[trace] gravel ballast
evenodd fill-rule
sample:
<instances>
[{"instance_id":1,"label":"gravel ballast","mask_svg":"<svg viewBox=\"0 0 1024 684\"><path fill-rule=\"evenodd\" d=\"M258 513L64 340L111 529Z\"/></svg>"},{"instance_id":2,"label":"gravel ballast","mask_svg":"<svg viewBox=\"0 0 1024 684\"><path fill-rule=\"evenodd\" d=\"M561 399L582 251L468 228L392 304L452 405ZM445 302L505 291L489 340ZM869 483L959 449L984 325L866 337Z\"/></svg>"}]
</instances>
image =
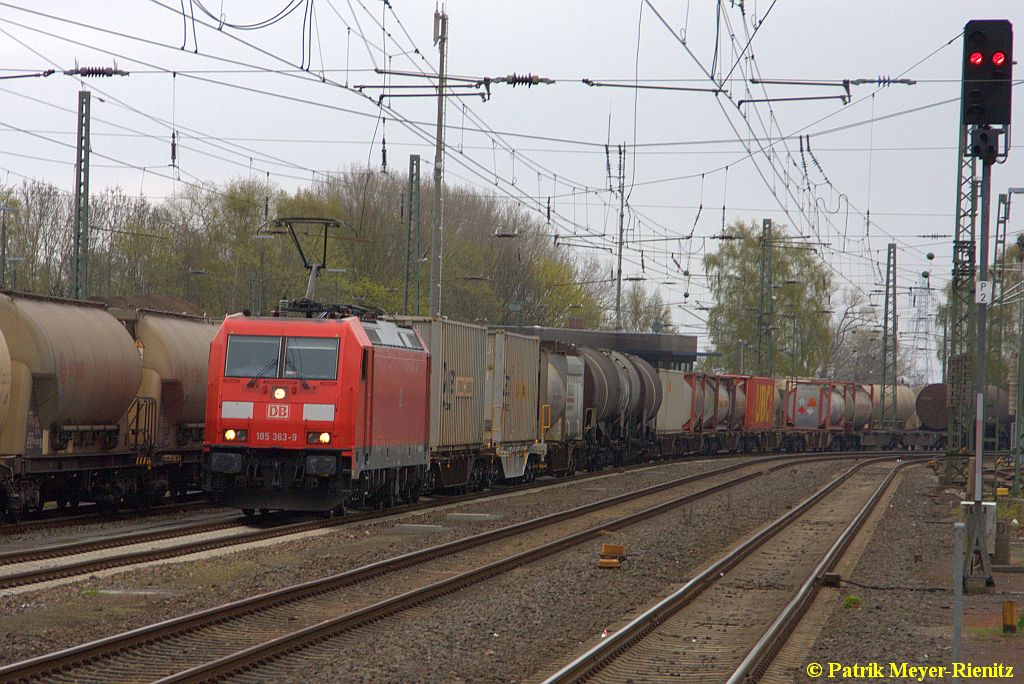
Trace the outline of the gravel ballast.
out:
<instances>
[{"instance_id":1,"label":"gravel ballast","mask_svg":"<svg viewBox=\"0 0 1024 684\"><path fill-rule=\"evenodd\" d=\"M811 649L807 661L823 663L906 662L918 665L948 664L951 658L952 590L951 586L952 528L959 497L938 487L936 475L930 469L915 467L906 471L889 505L848 579L865 586L844 585L840 591L822 592L833 604L826 626ZM795 669L790 673L795 681L813 681L803 672Z\"/></svg>"},{"instance_id":2,"label":"gravel ballast","mask_svg":"<svg viewBox=\"0 0 1024 684\"><path fill-rule=\"evenodd\" d=\"M614 630L637 612L680 585L715 556L781 514L847 468L850 464L822 464L782 470L681 508L515 570L351 634L332 639L268 667L240 676L238 681L469 682L492 681L513 682L533 680L551 672L599 638L604 629ZM624 543L628 559L620 570L596 569L596 552L600 542Z\"/></svg>"},{"instance_id":3,"label":"gravel ballast","mask_svg":"<svg viewBox=\"0 0 1024 684\"><path fill-rule=\"evenodd\" d=\"M5 645L1 662L9 663L303 581L310 580L392 556L598 500L692 474L713 470L748 458L677 462L585 480L569 480L562 486L551 487L398 517L378 522L353 524L324 534L248 550L223 551L203 560L154 565L109 576L88 578L69 584L0 598L0 637Z\"/></svg>"}]
</instances>

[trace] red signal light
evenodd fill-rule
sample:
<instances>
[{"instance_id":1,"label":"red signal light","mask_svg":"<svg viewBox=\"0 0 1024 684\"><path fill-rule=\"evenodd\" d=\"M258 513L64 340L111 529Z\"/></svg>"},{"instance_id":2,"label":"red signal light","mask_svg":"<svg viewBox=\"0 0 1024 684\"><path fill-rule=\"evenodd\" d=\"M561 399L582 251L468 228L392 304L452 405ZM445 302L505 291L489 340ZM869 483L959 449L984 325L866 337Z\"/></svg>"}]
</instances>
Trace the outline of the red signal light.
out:
<instances>
[{"instance_id":1,"label":"red signal light","mask_svg":"<svg viewBox=\"0 0 1024 684\"><path fill-rule=\"evenodd\" d=\"M1005 63L1006 57L1004 53L1000 51L996 51L992 56L992 62L995 66L1000 67Z\"/></svg>"},{"instance_id":2,"label":"red signal light","mask_svg":"<svg viewBox=\"0 0 1024 684\"><path fill-rule=\"evenodd\" d=\"M980 66L983 62L983 56L981 52L975 51L970 54L969 59L970 64L976 66Z\"/></svg>"}]
</instances>

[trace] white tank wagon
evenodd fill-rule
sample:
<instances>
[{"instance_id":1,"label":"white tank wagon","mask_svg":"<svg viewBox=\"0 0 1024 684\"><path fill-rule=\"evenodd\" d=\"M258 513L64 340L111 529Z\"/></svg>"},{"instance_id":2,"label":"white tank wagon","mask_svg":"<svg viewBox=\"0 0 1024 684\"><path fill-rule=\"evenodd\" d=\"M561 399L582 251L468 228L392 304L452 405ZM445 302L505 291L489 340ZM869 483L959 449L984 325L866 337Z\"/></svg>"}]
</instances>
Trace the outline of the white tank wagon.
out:
<instances>
[{"instance_id":1,"label":"white tank wagon","mask_svg":"<svg viewBox=\"0 0 1024 684\"><path fill-rule=\"evenodd\" d=\"M625 409L625 401L627 394L622 391L620 375L615 364L607 354L598 349L580 345L578 349L585 363L584 406L585 404L584 429L589 433L594 433L602 426L615 424Z\"/></svg>"},{"instance_id":2,"label":"white tank wagon","mask_svg":"<svg viewBox=\"0 0 1024 684\"><path fill-rule=\"evenodd\" d=\"M2 435L7 422L11 402L12 380L12 365L10 353L5 337L0 332L0 435ZM0 450L0 454L4 453Z\"/></svg>"},{"instance_id":3,"label":"white tank wagon","mask_svg":"<svg viewBox=\"0 0 1024 684\"><path fill-rule=\"evenodd\" d=\"M636 367L625 354L615 351L602 350L611 360L615 367L618 374L621 397L620 401L621 411L618 417L619 423L619 431L621 437L628 430L627 426L637 420L643 409L641 401L641 379Z\"/></svg>"},{"instance_id":4,"label":"white tank wagon","mask_svg":"<svg viewBox=\"0 0 1024 684\"><path fill-rule=\"evenodd\" d=\"M538 390L540 440L532 451L540 456L545 471L556 476L574 473L576 469L575 452L582 444L583 430L584 362L575 349L568 345L557 343L541 343Z\"/></svg>"}]
</instances>

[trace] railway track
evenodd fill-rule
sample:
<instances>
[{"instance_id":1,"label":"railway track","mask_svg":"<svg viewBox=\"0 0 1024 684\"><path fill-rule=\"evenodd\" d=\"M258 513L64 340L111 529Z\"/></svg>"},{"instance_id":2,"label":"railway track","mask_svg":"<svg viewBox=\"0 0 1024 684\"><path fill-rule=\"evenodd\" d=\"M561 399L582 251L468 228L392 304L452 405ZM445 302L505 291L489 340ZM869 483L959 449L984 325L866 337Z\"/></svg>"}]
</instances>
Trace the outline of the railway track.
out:
<instances>
[{"instance_id":1,"label":"railway track","mask_svg":"<svg viewBox=\"0 0 1024 684\"><path fill-rule=\"evenodd\" d=\"M128 510L112 513L101 513L96 506L83 504L74 515L58 509L46 509L41 514L42 518L19 521L15 523L9 522L0 522L0 537L84 524L131 520L156 516L214 506L205 494L195 492L188 495L184 501L176 501L162 504L143 510ZM96 509L96 512L81 512L83 509Z\"/></svg>"},{"instance_id":2,"label":"railway track","mask_svg":"<svg viewBox=\"0 0 1024 684\"><path fill-rule=\"evenodd\" d=\"M105 681L201 681L245 669L329 637L352 630L564 550L614 529L624 527L710 495L797 463L865 457L833 454L806 458L780 457L732 465L640 490L364 566L332 576L260 595L1 668L0 680L88 681L99 678ZM447 578L366 605L374 590L363 588L357 597L346 591L355 584L428 563L434 573L441 558L457 561ZM486 562L475 561L468 570L462 569L467 561L455 555L496 543L523 545L516 538L538 531L549 540L553 531L575 519L575 526L589 526L514 553L479 550ZM668 493L660 501L610 519L607 511ZM673 488L700 483L711 478L721 481L678 496ZM591 517L604 512L604 520Z\"/></svg>"},{"instance_id":3,"label":"railway track","mask_svg":"<svg viewBox=\"0 0 1024 684\"><path fill-rule=\"evenodd\" d=\"M471 494L435 499L378 511L362 512L337 518L309 520L275 525L252 530L243 518L178 526L151 531L135 532L95 539L0 553L0 568L32 563L33 567L7 572L0 569L0 590L92 573L97 571L169 559L222 548L272 539L371 520L385 516L405 514L438 506L468 502L501 494L501 491L489 490ZM227 532L238 528L239 533L154 548L149 548L96 557L96 553L125 547L223 531ZM547 479L516 486L513 491L523 491L564 483L564 479ZM763 457L756 462L769 463L784 459L821 457L820 453L808 452L796 455ZM613 471L579 474L573 481L610 475ZM69 562L38 567L35 563L58 558L68 558ZM649 467L648 463L629 468ZM91 556L75 560L74 556Z\"/></svg>"},{"instance_id":4,"label":"railway track","mask_svg":"<svg viewBox=\"0 0 1024 684\"><path fill-rule=\"evenodd\" d=\"M900 469L922 459L915 459L887 468L876 459L856 465L801 504L727 553L681 587L545 680L545 684L576 682L668 681L743 682L759 678L815 596L821 575L834 567Z\"/></svg>"},{"instance_id":5,"label":"railway track","mask_svg":"<svg viewBox=\"0 0 1024 684\"><path fill-rule=\"evenodd\" d=\"M361 512L330 519L319 519L280 524L273 522L281 518L270 518L271 526L252 530L249 521L242 516L223 521L184 525L152 531L134 532L97 539L31 548L0 553L0 567L96 553L102 551L233 529L248 529L238 534L152 549L140 550L98 558L83 559L64 564L0 574L0 590L95 572L102 570L189 555L195 553L293 535L423 510L438 506L463 503L506 493L510 490L492 490L434 499L387 509ZM563 483L563 479L546 479L516 486L514 492ZM607 476L615 471L604 471L577 475L576 480ZM649 466L644 464L631 467L626 470Z\"/></svg>"}]
</instances>

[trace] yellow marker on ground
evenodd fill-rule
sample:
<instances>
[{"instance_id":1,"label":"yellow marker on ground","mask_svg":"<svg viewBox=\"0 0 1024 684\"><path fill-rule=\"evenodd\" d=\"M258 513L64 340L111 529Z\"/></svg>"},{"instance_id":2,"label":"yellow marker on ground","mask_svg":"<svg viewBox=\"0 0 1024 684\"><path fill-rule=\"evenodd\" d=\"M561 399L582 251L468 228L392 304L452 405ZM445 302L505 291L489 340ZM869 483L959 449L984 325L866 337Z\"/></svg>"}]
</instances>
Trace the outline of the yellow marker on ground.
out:
<instances>
[{"instance_id":1,"label":"yellow marker on ground","mask_svg":"<svg viewBox=\"0 0 1024 684\"><path fill-rule=\"evenodd\" d=\"M603 543L600 549L600 555L604 558L617 558L622 559L625 555L625 550L624 545Z\"/></svg>"}]
</instances>

